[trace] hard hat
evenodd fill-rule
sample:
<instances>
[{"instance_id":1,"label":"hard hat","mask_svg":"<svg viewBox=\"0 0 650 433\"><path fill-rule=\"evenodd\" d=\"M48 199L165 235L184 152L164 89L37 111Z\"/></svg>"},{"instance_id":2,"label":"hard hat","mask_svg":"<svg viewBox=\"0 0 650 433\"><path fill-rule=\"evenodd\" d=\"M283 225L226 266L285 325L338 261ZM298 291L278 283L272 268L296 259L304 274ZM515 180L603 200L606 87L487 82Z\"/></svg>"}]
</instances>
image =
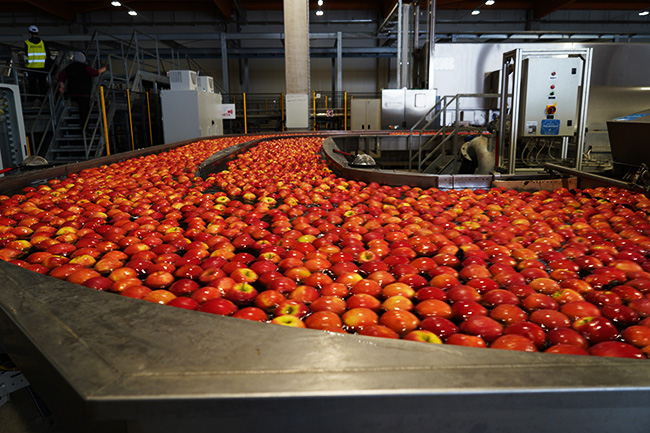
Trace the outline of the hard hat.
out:
<instances>
[{"instance_id":1,"label":"hard hat","mask_svg":"<svg viewBox=\"0 0 650 433\"><path fill-rule=\"evenodd\" d=\"M73 56L73 60L76 62L84 63L86 61L86 57L85 56L82 52L76 51L78 52L74 52Z\"/></svg>"},{"instance_id":2,"label":"hard hat","mask_svg":"<svg viewBox=\"0 0 650 433\"><path fill-rule=\"evenodd\" d=\"M38 33L39 31L38 27L35 25L31 25L28 30L29 30L30 33Z\"/></svg>"}]
</instances>

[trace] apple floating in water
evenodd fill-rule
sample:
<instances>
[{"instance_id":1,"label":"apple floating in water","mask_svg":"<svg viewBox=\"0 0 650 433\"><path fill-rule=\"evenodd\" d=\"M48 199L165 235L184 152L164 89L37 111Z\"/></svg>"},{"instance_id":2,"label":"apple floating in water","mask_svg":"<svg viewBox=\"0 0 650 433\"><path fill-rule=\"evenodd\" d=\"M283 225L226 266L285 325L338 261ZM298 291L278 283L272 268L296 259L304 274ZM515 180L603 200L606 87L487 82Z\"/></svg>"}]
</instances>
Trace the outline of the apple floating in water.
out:
<instances>
[{"instance_id":1,"label":"apple floating in water","mask_svg":"<svg viewBox=\"0 0 650 433\"><path fill-rule=\"evenodd\" d=\"M650 214L650 200L643 195L617 188L520 192L501 188L445 191L434 188L395 187L340 178L332 173L318 154L323 138L288 138L264 142L229 161L226 170L201 178L195 175L198 165L213 153L251 138L232 137L200 141L159 154L89 169L33 187L12 196L0 196L0 260L93 289L180 308L290 326L434 343L553 353L644 358L650 353Z\"/></svg>"}]
</instances>

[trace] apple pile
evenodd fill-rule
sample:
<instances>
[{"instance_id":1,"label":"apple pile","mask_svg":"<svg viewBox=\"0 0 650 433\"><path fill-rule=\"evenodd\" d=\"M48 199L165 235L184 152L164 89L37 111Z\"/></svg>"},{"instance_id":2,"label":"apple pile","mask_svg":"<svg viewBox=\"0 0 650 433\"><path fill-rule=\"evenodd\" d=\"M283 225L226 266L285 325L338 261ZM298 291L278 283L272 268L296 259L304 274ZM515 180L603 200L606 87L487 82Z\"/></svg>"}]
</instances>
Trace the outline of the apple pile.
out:
<instances>
[{"instance_id":1,"label":"apple pile","mask_svg":"<svg viewBox=\"0 0 650 433\"><path fill-rule=\"evenodd\" d=\"M289 326L433 343L564 354L646 358L650 352L650 200L643 195L617 188L520 192L501 188L445 191L404 186L395 187L343 179L332 173L319 155L323 138L284 138L265 141L229 162L227 169L203 179L194 175L199 164L212 153L251 138L245 137L201 141L171 151L90 169L0 199L0 258L15 265L102 291L191 310Z\"/></svg>"}]
</instances>

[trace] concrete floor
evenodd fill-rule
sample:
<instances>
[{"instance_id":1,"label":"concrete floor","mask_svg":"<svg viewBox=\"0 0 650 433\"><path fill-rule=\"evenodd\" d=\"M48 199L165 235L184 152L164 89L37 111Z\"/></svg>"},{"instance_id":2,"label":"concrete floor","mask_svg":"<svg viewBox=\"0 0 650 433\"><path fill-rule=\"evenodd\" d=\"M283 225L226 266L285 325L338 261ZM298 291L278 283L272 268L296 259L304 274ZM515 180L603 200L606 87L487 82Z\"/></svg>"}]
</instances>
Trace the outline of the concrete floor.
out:
<instances>
[{"instance_id":1,"label":"concrete floor","mask_svg":"<svg viewBox=\"0 0 650 433\"><path fill-rule=\"evenodd\" d=\"M7 389L11 391L8 396L8 400L0 406L0 433L58 433L64 431L57 428L57 423L46 408L43 405L40 410L36 402L37 397L32 393L31 387L25 387L19 388L27 381L21 376L14 376L15 367L9 358L0 348L0 388L6 383L5 389L0 389L0 396L3 396Z\"/></svg>"},{"instance_id":2,"label":"concrete floor","mask_svg":"<svg viewBox=\"0 0 650 433\"><path fill-rule=\"evenodd\" d=\"M60 433L64 431L58 428L54 419L50 416L42 417L32 397L28 388L23 388L10 394L10 400L0 407L0 433Z\"/></svg>"}]
</instances>

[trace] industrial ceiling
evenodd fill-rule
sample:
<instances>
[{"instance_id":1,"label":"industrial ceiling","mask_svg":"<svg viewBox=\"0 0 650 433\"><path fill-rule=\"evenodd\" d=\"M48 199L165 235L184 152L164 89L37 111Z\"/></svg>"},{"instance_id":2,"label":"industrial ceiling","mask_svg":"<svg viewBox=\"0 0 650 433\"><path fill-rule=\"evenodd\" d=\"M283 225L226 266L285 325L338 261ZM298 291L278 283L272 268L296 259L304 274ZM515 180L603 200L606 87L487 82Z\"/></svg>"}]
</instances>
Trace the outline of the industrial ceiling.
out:
<instances>
[{"instance_id":1,"label":"industrial ceiling","mask_svg":"<svg viewBox=\"0 0 650 433\"><path fill-rule=\"evenodd\" d=\"M284 2L276 0L265 1L247 0L190 0L186 1L170 0L128 0L121 3L136 11L197 11L216 12L222 16L224 20L230 20L238 17L245 16L246 12L259 11L281 10ZM525 10L532 19L542 19L555 12L564 10L585 11L640 11L650 7L650 1L566 0L497 0L489 8L497 10ZM57 18L73 22L79 14L102 11L110 11L112 7L109 0L0 0L0 8L5 13L45 13ZM358 1L324 0L323 10L373 10L384 17L388 15L398 1L394 0L374 0ZM486 8L484 0L436 0L437 10L474 10L480 7ZM310 0L310 7L315 10L318 6L316 0ZM423 8L429 1L422 1Z\"/></svg>"}]
</instances>

